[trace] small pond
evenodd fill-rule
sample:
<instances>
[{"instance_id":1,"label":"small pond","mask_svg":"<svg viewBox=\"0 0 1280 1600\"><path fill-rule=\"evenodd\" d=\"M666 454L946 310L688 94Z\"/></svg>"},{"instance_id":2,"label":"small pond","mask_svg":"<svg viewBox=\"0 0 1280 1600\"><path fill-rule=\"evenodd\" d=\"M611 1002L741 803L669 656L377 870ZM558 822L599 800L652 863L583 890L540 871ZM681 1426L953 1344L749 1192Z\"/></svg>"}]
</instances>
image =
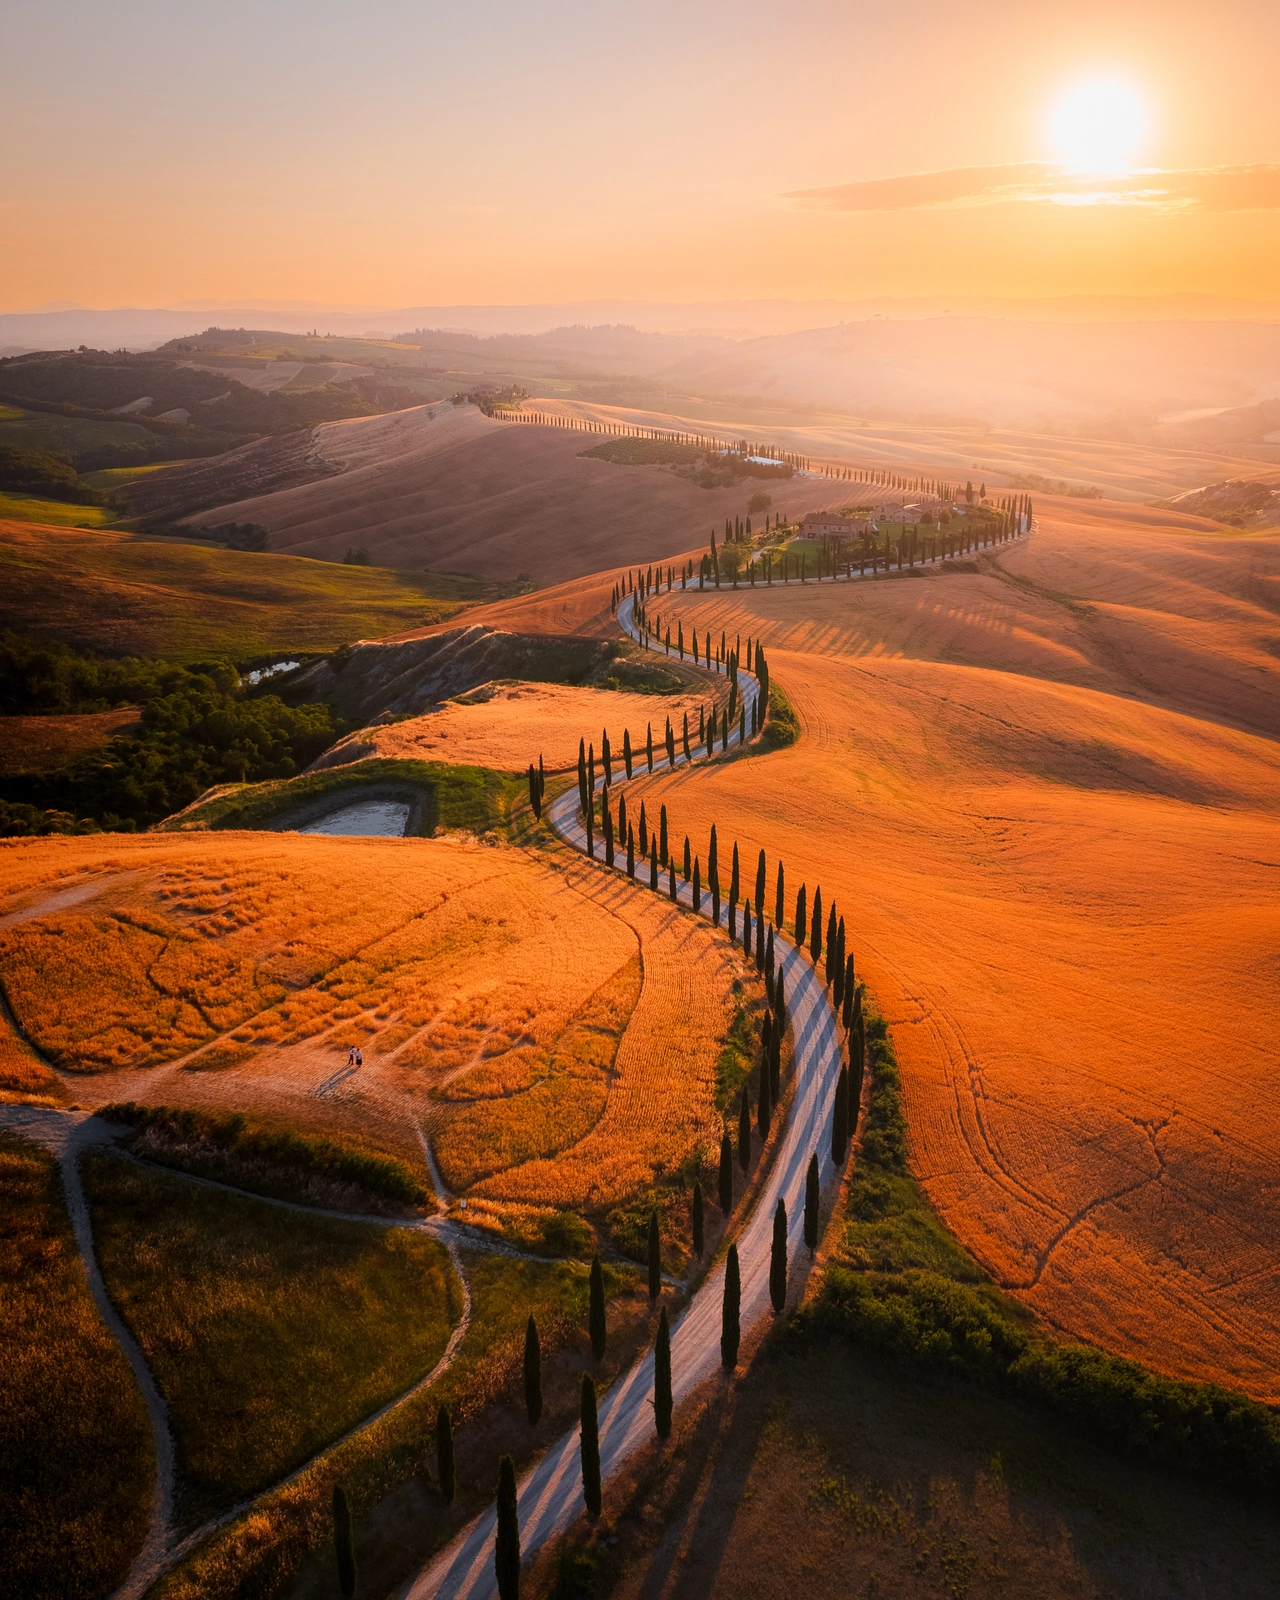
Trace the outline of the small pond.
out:
<instances>
[{"instance_id":1,"label":"small pond","mask_svg":"<svg viewBox=\"0 0 1280 1600\"><path fill-rule=\"evenodd\" d=\"M335 836L379 836L400 837L404 835L411 808L408 802L380 800L366 800L349 805L298 831L302 833Z\"/></svg>"}]
</instances>

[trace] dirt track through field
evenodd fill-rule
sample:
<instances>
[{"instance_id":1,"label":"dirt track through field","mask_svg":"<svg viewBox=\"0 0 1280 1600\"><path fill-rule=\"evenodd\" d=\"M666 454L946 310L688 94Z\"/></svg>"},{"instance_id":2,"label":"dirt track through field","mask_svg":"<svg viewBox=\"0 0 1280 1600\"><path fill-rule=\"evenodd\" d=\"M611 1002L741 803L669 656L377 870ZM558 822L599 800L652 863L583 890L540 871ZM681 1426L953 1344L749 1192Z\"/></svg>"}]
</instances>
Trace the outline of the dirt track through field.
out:
<instances>
[{"instance_id":1,"label":"dirt track through field","mask_svg":"<svg viewBox=\"0 0 1280 1600\"><path fill-rule=\"evenodd\" d=\"M789 942L775 934L775 951L794 1029L795 1094L766 1185L737 1237L742 1278L741 1323L744 1333L769 1314L769 1272L774 1212L780 1198L786 1202L789 1260L795 1264L803 1248L803 1190L810 1156L818 1156L820 1181L825 1188L835 1176L830 1149L830 1115L842 1059L840 1028L818 971ZM585 1509L581 1484L579 1431L575 1429L554 1444L518 1485L521 1548L525 1557L569 1527ZM720 1371L720 1334L725 1269L722 1261L712 1270L672 1328L673 1395L677 1404ZM494 1514L491 1509L470 1525L404 1592L410 1600L487 1600L497 1591L493 1562ZM651 1350L601 1398L599 1427L602 1474L606 1480L636 1448L652 1436L653 1358ZM587 835L573 788L554 802L548 816L557 833L576 849L587 850ZM739 678L748 720L759 688L755 677L741 668ZM629 597L619 608L619 623L635 638L641 637L632 620L633 601ZM679 903L694 911L691 884L677 885ZM623 877L625 868L601 866L603 871ZM679 770L692 777L691 766L676 759ZM614 787L625 787L628 781L619 773ZM654 771L668 767L663 755Z\"/></svg>"}]
</instances>

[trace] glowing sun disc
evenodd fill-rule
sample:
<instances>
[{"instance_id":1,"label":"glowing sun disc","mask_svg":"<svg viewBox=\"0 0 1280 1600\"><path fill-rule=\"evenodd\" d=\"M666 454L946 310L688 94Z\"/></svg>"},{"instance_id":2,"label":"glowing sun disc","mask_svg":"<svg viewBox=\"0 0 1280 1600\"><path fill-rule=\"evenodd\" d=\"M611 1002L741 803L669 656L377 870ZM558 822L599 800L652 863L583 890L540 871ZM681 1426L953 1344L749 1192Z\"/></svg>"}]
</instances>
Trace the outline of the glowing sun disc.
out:
<instances>
[{"instance_id":1,"label":"glowing sun disc","mask_svg":"<svg viewBox=\"0 0 1280 1600\"><path fill-rule=\"evenodd\" d=\"M1146 110L1141 100L1126 84L1113 80L1096 80L1077 85L1058 103L1051 115L1051 131L1065 165L1079 171L1097 173L1115 173L1127 170L1146 130Z\"/></svg>"}]
</instances>

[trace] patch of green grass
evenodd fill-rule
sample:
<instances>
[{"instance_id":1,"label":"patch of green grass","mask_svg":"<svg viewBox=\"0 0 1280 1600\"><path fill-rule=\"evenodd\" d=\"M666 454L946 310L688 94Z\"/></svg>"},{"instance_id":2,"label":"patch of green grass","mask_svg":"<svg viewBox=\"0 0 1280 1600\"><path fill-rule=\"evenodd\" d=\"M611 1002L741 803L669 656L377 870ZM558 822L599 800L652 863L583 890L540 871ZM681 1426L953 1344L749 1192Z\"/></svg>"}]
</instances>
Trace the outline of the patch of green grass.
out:
<instances>
[{"instance_id":1,"label":"patch of green grass","mask_svg":"<svg viewBox=\"0 0 1280 1600\"><path fill-rule=\"evenodd\" d=\"M107 492L139 479L170 468L190 464L185 460L175 460L139 465L105 468L80 474L82 480L92 488Z\"/></svg>"},{"instance_id":2,"label":"patch of green grass","mask_svg":"<svg viewBox=\"0 0 1280 1600\"><path fill-rule=\"evenodd\" d=\"M461 1313L461 1295L443 1247L423 1233L299 1214L137 1166L114 1155L90 1153L82 1163L99 1261L109 1293L138 1340L170 1408L176 1438L182 1521L188 1526L275 1482L432 1369Z\"/></svg>"},{"instance_id":3,"label":"patch of green grass","mask_svg":"<svg viewBox=\"0 0 1280 1600\"><path fill-rule=\"evenodd\" d=\"M41 501L37 521L56 520L63 531L24 528L0 535L0 561L6 566L6 581L0 593L0 629L11 627L37 639L56 639L78 650L109 656L139 655L187 662L218 655L243 663L290 654L320 654L357 638L374 638L449 619L465 605L492 596L495 586L458 575L371 568L270 553L239 552L199 543L127 535L123 531L74 532L74 523L105 527L109 511ZM13 515L0 495L0 518Z\"/></svg>"},{"instance_id":4,"label":"patch of green grass","mask_svg":"<svg viewBox=\"0 0 1280 1600\"><path fill-rule=\"evenodd\" d=\"M92 1302L65 1207L56 1163L47 1152L0 1134L0 1466L0 1501L4 1506L4 1593L30 1600L95 1600L118 1586L146 1535L154 1474L154 1451L146 1409L127 1363Z\"/></svg>"},{"instance_id":5,"label":"patch of green grass","mask_svg":"<svg viewBox=\"0 0 1280 1600\"><path fill-rule=\"evenodd\" d=\"M769 700L765 723L759 738L749 743L741 753L748 756L768 753L796 744L801 732L801 725L797 714L783 691L772 680L769 685Z\"/></svg>"},{"instance_id":6,"label":"patch of green grass","mask_svg":"<svg viewBox=\"0 0 1280 1600\"><path fill-rule=\"evenodd\" d=\"M524 780L484 768L421 761L374 758L342 767L277 782L237 786L160 825L163 830L264 828L283 816L331 797L356 803L367 789L393 787L420 794L423 800L421 836L456 830L478 833L506 832L513 806L527 791Z\"/></svg>"},{"instance_id":7,"label":"patch of green grass","mask_svg":"<svg viewBox=\"0 0 1280 1600\"><path fill-rule=\"evenodd\" d=\"M304 1592L332 1594L332 1489L339 1482L345 1487L357 1526L399 1486L416 1478L431 1489L435 1464L434 1431L437 1406L445 1403L453 1419L458 1460L457 1499L448 1509L433 1491L402 1535L402 1547L392 1553L397 1575L383 1592L393 1589L492 1500L496 1455L509 1449L521 1468L576 1415L579 1364L590 1360L586 1336L590 1276L586 1265L535 1262L463 1251L463 1263L472 1296L472 1320L452 1365L440 1380L307 1468L292 1485L262 1497L251 1511L219 1531L155 1588L156 1600L239 1600L242 1596L274 1597L291 1593L310 1555L320 1553L310 1570L317 1581ZM525 1324L530 1313L536 1318L543 1355L545 1417L536 1433L525 1424L520 1393ZM607 1382L630 1361L636 1343L610 1332L610 1349L597 1375ZM604 1266L606 1300L634 1294L637 1276ZM567 1349L578 1355L560 1382L554 1352ZM374 1543L386 1546L381 1530Z\"/></svg>"},{"instance_id":8,"label":"patch of green grass","mask_svg":"<svg viewBox=\"0 0 1280 1600\"><path fill-rule=\"evenodd\" d=\"M668 464L691 465L701 460L705 452L699 446L680 442L629 436L616 436L581 452L579 456L633 466Z\"/></svg>"},{"instance_id":9,"label":"patch of green grass","mask_svg":"<svg viewBox=\"0 0 1280 1600\"><path fill-rule=\"evenodd\" d=\"M44 499L0 491L0 519L37 523L70 528L105 528L114 524L117 515L109 508L104 506L73 505L62 501Z\"/></svg>"},{"instance_id":10,"label":"patch of green grass","mask_svg":"<svg viewBox=\"0 0 1280 1600\"><path fill-rule=\"evenodd\" d=\"M732 1020L716 1065L716 1107L723 1112L734 1099L755 1066L755 1056L759 1047L759 1030L748 1006L740 1001L735 1008Z\"/></svg>"}]
</instances>

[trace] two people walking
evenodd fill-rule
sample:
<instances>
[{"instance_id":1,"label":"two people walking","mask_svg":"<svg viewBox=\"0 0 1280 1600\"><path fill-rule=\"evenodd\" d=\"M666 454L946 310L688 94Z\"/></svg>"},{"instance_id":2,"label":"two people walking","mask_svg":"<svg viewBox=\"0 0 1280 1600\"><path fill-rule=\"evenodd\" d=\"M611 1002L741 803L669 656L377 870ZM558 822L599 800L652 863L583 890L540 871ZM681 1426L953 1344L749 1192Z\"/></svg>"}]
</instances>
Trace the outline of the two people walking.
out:
<instances>
[{"instance_id":1,"label":"two people walking","mask_svg":"<svg viewBox=\"0 0 1280 1600\"><path fill-rule=\"evenodd\" d=\"M357 1047L353 1045L349 1050L348 1063L348 1067L353 1068L358 1068L363 1066L363 1062L362 1051Z\"/></svg>"}]
</instances>

